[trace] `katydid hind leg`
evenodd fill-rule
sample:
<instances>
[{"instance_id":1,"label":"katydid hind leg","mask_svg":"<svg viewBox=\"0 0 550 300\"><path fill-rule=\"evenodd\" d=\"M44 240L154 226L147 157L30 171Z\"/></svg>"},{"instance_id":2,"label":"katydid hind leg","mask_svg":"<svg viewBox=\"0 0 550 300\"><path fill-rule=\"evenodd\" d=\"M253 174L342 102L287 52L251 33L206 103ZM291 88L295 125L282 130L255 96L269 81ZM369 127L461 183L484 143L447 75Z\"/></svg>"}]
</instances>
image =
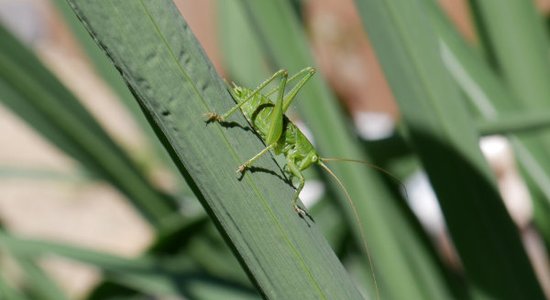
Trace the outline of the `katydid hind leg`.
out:
<instances>
[{"instance_id":1,"label":"katydid hind leg","mask_svg":"<svg viewBox=\"0 0 550 300\"><path fill-rule=\"evenodd\" d=\"M305 73L302 78L285 96L283 102L283 113L286 113L291 103L293 102L297 95L299 91L309 80L314 74L315 73L315 69L311 67L309 67L304 69L292 77L298 78L298 75Z\"/></svg>"},{"instance_id":2,"label":"katydid hind leg","mask_svg":"<svg viewBox=\"0 0 550 300\"><path fill-rule=\"evenodd\" d=\"M307 77L307 76L311 77L316 71L314 68L310 67L306 67L295 74L288 78L287 83L288 84L289 84L297 79L301 78L305 76ZM271 96L274 93L278 91L278 88L275 88L273 89L264 95L267 97Z\"/></svg>"},{"instance_id":3,"label":"katydid hind leg","mask_svg":"<svg viewBox=\"0 0 550 300\"><path fill-rule=\"evenodd\" d=\"M270 144L275 143L279 140L283 131L283 115L283 103L286 84L288 77L288 73L285 71L282 75L282 77L278 87L278 95L277 100L268 116L269 120L268 125L269 127L265 139L266 144Z\"/></svg>"},{"instance_id":4,"label":"katydid hind leg","mask_svg":"<svg viewBox=\"0 0 550 300\"><path fill-rule=\"evenodd\" d=\"M283 76L287 76L287 70L280 70L275 73L269 78L263 82L244 100L233 107L225 113L221 115L217 113L213 112L208 112L204 114L207 119L207 122L213 122L211 121L221 122L225 120L232 114L236 111L243 105L251 99L257 94L259 93L273 81L278 78ZM235 96L232 91L231 93L234 98Z\"/></svg>"}]
</instances>

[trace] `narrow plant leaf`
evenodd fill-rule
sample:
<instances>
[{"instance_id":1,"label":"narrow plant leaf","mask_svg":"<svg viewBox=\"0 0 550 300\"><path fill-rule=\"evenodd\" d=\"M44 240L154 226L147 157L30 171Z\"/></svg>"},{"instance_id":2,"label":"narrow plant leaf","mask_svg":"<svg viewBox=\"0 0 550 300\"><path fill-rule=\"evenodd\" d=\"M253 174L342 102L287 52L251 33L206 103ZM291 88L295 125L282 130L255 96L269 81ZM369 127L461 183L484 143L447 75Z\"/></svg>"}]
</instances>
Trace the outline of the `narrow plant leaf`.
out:
<instances>
[{"instance_id":1,"label":"narrow plant leaf","mask_svg":"<svg viewBox=\"0 0 550 300\"><path fill-rule=\"evenodd\" d=\"M234 121L241 126L225 127L218 124L206 124L203 114L209 111L224 112L234 103L188 27L171 1L96 1L70 0L73 8L86 27L111 58L124 77L156 131L195 193L228 241L264 297L283 299L308 297L327 299L357 299L361 297L335 256L314 225L299 217L292 209L290 202L294 191L284 179L281 169L267 156L258 161L259 172L247 172L241 179L235 173L235 167L265 147L258 138L246 129L246 120L240 115L236 115Z\"/></svg>"},{"instance_id":2,"label":"narrow plant leaf","mask_svg":"<svg viewBox=\"0 0 550 300\"><path fill-rule=\"evenodd\" d=\"M479 1L475 0L468 0L470 10L470 14L476 31L479 47L480 52L484 60L491 69L496 72L499 72L500 68L499 64L496 58L494 46L490 40L490 34L488 31L487 25L482 16L480 5ZM436 1L430 0L428 0L434 2Z\"/></svg>"},{"instance_id":3,"label":"narrow plant leaf","mask_svg":"<svg viewBox=\"0 0 550 300\"><path fill-rule=\"evenodd\" d=\"M90 175L86 174L83 172L71 172L73 173L59 171L47 168L29 168L14 166L4 166L0 165L0 177L2 180L11 179L21 179L44 180L67 181L87 181L91 180Z\"/></svg>"},{"instance_id":4,"label":"narrow plant leaf","mask_svg":"<svg viewBox=\"0 0 550 300\"><path fill-rule=\"evenodd\" d=\"M544 299L543 295L522 245L517 230L506 211L496 188L495 182L478 146L477 135L462 103L457 90L443 66L435 33L424 16L419 1L385 0L355 0L364 24L398 103L411 140L427 172L440 202L449 230L473 288L473 296L477 298L520 299Z\"/></svg>"},{"instance_id":5,"label":"narrow plant leaf","mask_svg":"<svg viewBox=\"0 0 550 300\"><path fill-rule=\"evenodd\" d=\"M480 11L481 17L486 25L489 36L489 41L493 46L498 63L501 67L501 75L515 96L535 108L543 109L550 107L550 85L547 84L550 77L550 62L548 58L548 48L550 41L546 34L542 18L538 13L533 2L527 1L515 1L507 5L501 5L501 1L489 0L487 1L476 1Z\"/></svg>"},{"instance_id":6,"label":"narrow plant leaf","mask_svg":"<svg viewBox=\"0 0 550 300\"><path fill-rule=\"evenodd\" d=\"M481 135L508 134L512 134L526 132L532 132L550 129L550 118L547 112L531 112L528 113L503 114L496 119L488 121L483 120L478 122L477 127Z\"/></svg>"},{"instance_id":7,"label":"narrow plant leaf","mask_svg":"<svg viewBox=\"0 0 550 300\"><path fill-rule=\"evenodd\" d=\"M218 27L220 42L222 49L224 68L230 76L231 80L237 82L239 85L251 87L258 84L258 78L268 78L272 73L267 63L255 36L254 31L239 1L235 1L217 0L217 8L219 23Z\"/></svg>"}]
</instances>

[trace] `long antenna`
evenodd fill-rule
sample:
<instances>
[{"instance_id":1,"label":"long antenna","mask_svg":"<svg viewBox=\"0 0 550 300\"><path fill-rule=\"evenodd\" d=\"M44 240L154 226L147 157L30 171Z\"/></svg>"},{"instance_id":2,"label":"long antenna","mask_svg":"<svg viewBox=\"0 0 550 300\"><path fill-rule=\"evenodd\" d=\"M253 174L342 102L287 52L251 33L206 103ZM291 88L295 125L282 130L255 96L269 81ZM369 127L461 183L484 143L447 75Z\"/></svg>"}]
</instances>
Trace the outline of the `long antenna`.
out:
<instances>
[{"instance_id":1,"label":"long antenna","mask_svg":"<svg viewBox=\"0 0 550 300\"><path fill-rule=\"evenodd\" d=\"M347 200L353 212L355 220L358 225L364 250L368 258L369 265L370 267L374 285L376 293L376 299L380 300L380 295L375 273L374 265L368 246L365 233L356 207L353 203L351 197L349 193L341 181L329 167L322 162L326 159L322 159L317 163L333 177L340 187L344 192Z\"/></svg>"},{"instance_id":2,"label":"long antenna","mask_svg":"<svg viewBox=\"0 0 550 300\"><path fill-rule=\"evenodd\" d=\"M407 188L403 182L389 171L383 168L376 165L363 160L352 159L340 158L320 158L321 161L326 161L324 162L333 161L352 162L365 164L366 165L371 168L383 173L394 181L399 184L400 187L404 193L407 200L409 199Z\"/></svg>"}]
</instances>

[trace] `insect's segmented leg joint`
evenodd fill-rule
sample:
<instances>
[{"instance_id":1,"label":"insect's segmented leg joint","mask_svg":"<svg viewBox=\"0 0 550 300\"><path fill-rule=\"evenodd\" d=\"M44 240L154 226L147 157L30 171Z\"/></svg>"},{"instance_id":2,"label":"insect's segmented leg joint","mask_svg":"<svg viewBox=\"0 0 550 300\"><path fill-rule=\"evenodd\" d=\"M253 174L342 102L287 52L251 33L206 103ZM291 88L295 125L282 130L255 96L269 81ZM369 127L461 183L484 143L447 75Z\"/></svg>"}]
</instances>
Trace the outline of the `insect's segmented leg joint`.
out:
<instances>
[{"instance_id":1,"label":"insect's segmented leg joint","mask_svg":"<svg viewBox=\"0 0 550 300\"><path fill-rule=\"evenodd\" d=\"M304 217L308 215L306 211L298 206L297 204L294 204L293 207L295 211L301 218L306 218Z\"/></svg>"},{"instance_id":2,"label":"insect's segmented leg joint","mask_svg":"<svg viewBox=\"0 0 550 300\"><path fill-rule=\"evenodd\" d=\"M236 173L237 173L241 174L245 172L245 170L249 167L245 164L241 165L237 168Z\"/></svg>"},{"instance_id":3,"label":"insect's segmented leg joint","mask_svg":"<svg viewBox=\"0 0 550 300\"><path fill-rule=\"evenodd\" d=\"M207 118L206 122L211 122L215 121L216 122L220 122L224 121L224 117L216 113L212 112L208 112L203 115Z\"/></svg>"}]
</instances>

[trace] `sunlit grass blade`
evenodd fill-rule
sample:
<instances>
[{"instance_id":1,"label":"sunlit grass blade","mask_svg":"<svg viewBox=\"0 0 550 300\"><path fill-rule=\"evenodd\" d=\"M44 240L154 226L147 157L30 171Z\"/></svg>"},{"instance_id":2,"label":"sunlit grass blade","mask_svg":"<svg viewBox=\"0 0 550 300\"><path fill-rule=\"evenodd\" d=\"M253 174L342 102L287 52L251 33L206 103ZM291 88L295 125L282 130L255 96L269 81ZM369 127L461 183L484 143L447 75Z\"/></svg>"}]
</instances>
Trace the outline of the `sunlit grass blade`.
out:
<instances>
[{"instance_id":1,"label":"sunlit grass blade","mask_svg":"<svg viewBox=\"0 0 550 300\"><path fill-rule=\"evenodd\" d=\"M435 33L424 15L419 1L385 0L356 0L361 17L398 103L411 140L428 174L440 202L449 230L473 288L473 296L477 298L523 299L544 299L543 295L522 245L517 230L511 220L497 191L495 182L478 146L477 135L456 87L445 69L439 53L439 45Z\"/></svg>"},{"instance_id":2,"label":"sunlit grass blade","mask_svg":"<svg viewBox=\"0 0 550 300\"><path fill-rule=\"evenodd\" d=\"M324 239L313 225L302 219L293 211L290 202L294 191L284 179L281 169L268 157L259 161L258 166L268 172L249 172L240 179L235 173L235 167L265 147L257 137L241 127L223 127L217 124L206 124L204 113L211 111L221 112L229 109L234 103L221 80L214 71L187 25L171 1L96 1L70 0L72 6L89 31L104 49L121 72L165 146L201 202L235 252L264 297L281 299L308 298L361 299L360 295ZM246 128L246 120L237 114L233 120Z\"/></svg>"},{"instance_id":3,"label":"sunlit grass blade","mask_svg":"<svg viewBox=\"0 0 550 300\"><path fill-rule=\"evenodd\" d=\"M408 299L443 298L450 298L447 284L441 275L437 260L422 241L424 232L415 230L399 202L385 185L377 172L364 166L346 163L331 163L330 166L345 184L361 216L362 224L358 224L353 215L352 209L341 193L342 206L347 213L347 222L354 230L357 242L361 244L359 226L363 227L373 259L375 272L379 280L382 298ZM305 34L291 8L288 1L251 1L242 1L245 5L251 21L251 28L256 30L259 41L267 55L273 69L286 68L292 73L306 66L314 65ZM364 154L356 137L349 131L349 125L335 99L320 75L316 76L300 93L300 98L296 103L300 113L314 136L314 141L322 156L362 159ZM411 252L415 254L415 262L409 261ZM335 191L341 191L335 186Z\"/></svg>"},{"instance_id":4,"label":"sunlit grass blade","mask_svg":"<svg viewBox=\"0 0 550 300\"><path fill-rule=\"evenodd\" d=\"M159 229L163 222L168 222L167 217L174 214L175 204L172 199L166 197L152 186L141 173L139 169L115 143L77 100L38 60L35 56L0 25L0 60L0 100L14 112L53 144L74 158L92 173L107 180L125 194L146 218Z\"/></svg>"}]
</instances>

